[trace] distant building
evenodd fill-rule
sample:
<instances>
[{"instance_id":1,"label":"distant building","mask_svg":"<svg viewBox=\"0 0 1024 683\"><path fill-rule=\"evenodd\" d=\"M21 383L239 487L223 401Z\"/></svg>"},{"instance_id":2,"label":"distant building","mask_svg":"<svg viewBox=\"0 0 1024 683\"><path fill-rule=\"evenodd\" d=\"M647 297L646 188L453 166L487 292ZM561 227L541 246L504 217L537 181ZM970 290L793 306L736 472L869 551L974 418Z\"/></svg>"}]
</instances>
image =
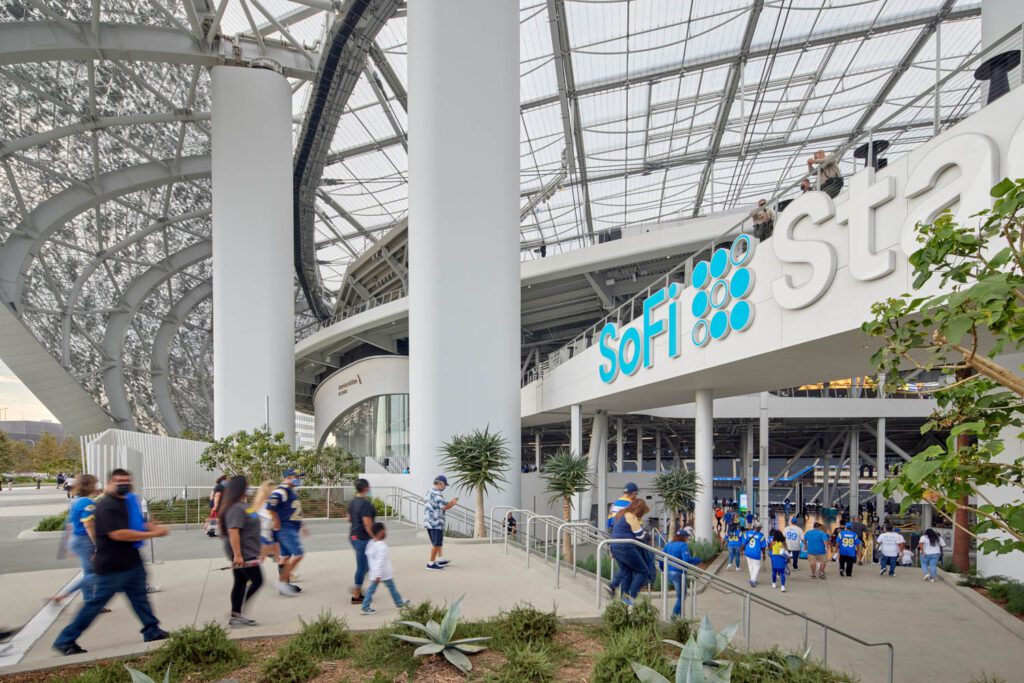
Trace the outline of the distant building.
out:
<instances>
[{"instance_id":1,"label":"distant building","mask_svg":"<svg viewBox=\"0 0 1024 683\"><path fill-rule=\"evenodd\" d=\"M60 423L49 421L0 421L0 428L10 439L31 444L35 444L44 433L50 433L59 440L64 440L64 429Z\"/></svg>"},{"instance_id":2,"label":"distant building","mask_svg":"<svg viewBox=\"0 0 1024 683\"><path fill-rule=\"evenodd\" d=\"M315 448L315 436L314 419L313 415L299 412L295 412L295 446L298 448Z\"/></svg>"}]
</instances>

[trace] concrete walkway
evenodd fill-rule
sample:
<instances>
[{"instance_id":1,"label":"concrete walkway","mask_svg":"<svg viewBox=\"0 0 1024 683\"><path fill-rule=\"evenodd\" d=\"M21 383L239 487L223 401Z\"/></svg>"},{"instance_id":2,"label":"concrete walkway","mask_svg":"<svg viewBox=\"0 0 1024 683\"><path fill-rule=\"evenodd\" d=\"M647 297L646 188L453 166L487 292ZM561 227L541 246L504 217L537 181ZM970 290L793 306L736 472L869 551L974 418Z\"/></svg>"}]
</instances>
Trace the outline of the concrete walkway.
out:
<instances>
[{"instance_id":1,"label":"concrete walkway","mask_svg":"<svg viewBox=\"0 0 1024 683\"><path fill-rule=\"evenodd\" d=\"M801 561L801 569L788 576L786 593L771 589L770 571L761 573L757 593L868 642L892 642L895 648L895 682L900 683L933 683L943 681L966 683L983 672L1003 677L1007 682L1024 680L1024 641L1018 634L1024 630L1011 631L960 593L964 590L942 580L923 582L920 568L898 568L895 577L879 576L878 565L855 566L852 578L839 577L837 563L829 563L826 580L810 579L809 565ZM828 663L836 669L857 674L864 683L888 680L888 655L886 647L867 648L831 633L827 641ZM751 642L755 648L776 646L800 652L804 642L804 620L798 617L784 616L756 604L752 609ZM743 599L709 590L698 597L697 613L708 612L717 629L741 618ZM824 656L824 639L821 627L810 624L807 645L813 645L812 657L821 660ZM724 568L719 575L738 586L747 586L748 576L745 563L737 573Z\"/></svg>"},{"instance_id":2,"label":"concrete walkway","mask_svg":"<svg viewBox=\"0 0 1024 683\"><path fill-rule=\"evenodd\" d=\"M579 586L554 592L552 567L543 565L524 570L521 556L504 556L502 546L459 541L448 544L446 555L453 563L443 572L425 571L426 539L422 544L391 547L397 587L405 599L443 604L464 595L463 614L467 620L489 617L525 601L543 609L555 608L562 617L596 617L592 593ZM260 626L234 630L238 638L295 632L299 618L312 619L327 609L345 618L353 629L372 629L393 621L398 613L386 589L378 591L373 604L378 613L363 617L357 607L348 603L355 563L351 549L312 553L300 566L302 593L294 598L279 596L267 582L249 609ZM227 625L231 573L220 569L228 564L223 558L170 561L149 567L150 581L160 584L162 591L151 595L154 610L167 630L214 621ZM123 595L111 601L112 613L101 616L78 641L90 654L63 659L49 648L58 633L76 614L81 602L76 598L26 653L18 669L27 665L46 666L144 650L139 625ZM4 595L4 619L18 624L42 609L46 598L75 574L74 569L0 575L0 595ZM269 564L264 567L264 577L269 581L276 570Z\"/></svg>"}]
</instances>

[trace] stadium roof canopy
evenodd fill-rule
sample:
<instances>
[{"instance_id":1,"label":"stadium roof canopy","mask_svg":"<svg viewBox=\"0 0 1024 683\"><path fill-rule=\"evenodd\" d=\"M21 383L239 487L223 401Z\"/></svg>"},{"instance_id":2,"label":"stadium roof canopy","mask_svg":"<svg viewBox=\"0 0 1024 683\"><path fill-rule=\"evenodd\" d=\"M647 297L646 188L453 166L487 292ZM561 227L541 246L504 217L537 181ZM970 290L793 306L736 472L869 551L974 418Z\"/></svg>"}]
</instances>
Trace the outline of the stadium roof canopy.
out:
<instances>
[{"instance_id":1,"label":"stadium roof canopy","mask_svg":"<svg viewBox=\"0 0 1024 683\"><path fill-rule=\"evenodd\" d=\"M210 430L212 391L210 244L210 66L237 60L275 62L292 83L295 139L301 141L307 106L317 85L321 51L335 36L330 27L356 3L315 0L1 0L0 22L0 299L59 367L119 426L155 431ZM946 74L980 47L980 1L947 0L521 0L521 257L528 260L543 240L549 253L581 248L606 229L675 220L745 206L782 188L805 170L802 161L816 149L833 149L880 122L935 82L936 52ZM346 54L353 77L319 173L305 178L313 221L306 231L291 225L316 286L296 286L297 335L332 308L349 264L407 216L407 65L405 4L396 0L369 0L383 23ZM933 135L933 102L927 100L874 133L891 140L890 157ZM957 121L974 109L976 84L966 73L945 85L939 111L943 122ZM841 163L852 172L852 155Z\"/></svg>"}]
</instances>

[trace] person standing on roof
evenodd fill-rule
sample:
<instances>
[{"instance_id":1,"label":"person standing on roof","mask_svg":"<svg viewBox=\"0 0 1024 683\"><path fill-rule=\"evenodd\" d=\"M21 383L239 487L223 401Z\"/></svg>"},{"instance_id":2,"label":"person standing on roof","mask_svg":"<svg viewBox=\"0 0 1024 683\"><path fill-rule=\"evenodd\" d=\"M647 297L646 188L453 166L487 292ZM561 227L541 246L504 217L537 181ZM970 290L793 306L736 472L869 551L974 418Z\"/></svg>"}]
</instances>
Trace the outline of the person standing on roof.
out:
<instances>
[{"instance_id":1,"label":"person standing on roof","mask_svg":"<svg viewBox=\"0 0 1024 683\"><path fill-rule=\"evenodd\" d=\"M792 565L794 570L799 570L798 563L799 557L803 544L803 530L797 525L795 517L790 520L790 524L784 528L783 534L787 548L792 556Z\"/></svg>"},{"instance_id":2,"label":"person standing on roof","mask_svg":"<svg viewBox=\"0 0 1024 683\"><path fill-rule=\"evenodd\" d=\"M426 569L430 571L443 570L449 564L448 560L442 558L446 511L456 505L459 499L456 497L449 501L445 500L443 493L448 486L448 479L443 474L436 477L431 488L425 496L424 519L424 525L427 531L431 546L429 558Z\"/></svg>"},{"instance_id":3,"label":"person standing on roof","mask_svg":"<svg viewBox=\"0 0 1024 683\"><path fill-rule=\"evenodd\" d=\"M761 523L755 523L753 530L747 533L744 549L749 576L749 582L752 587L756 587L759 573L760 573L767 546L766 540L761 531Z\"/></svg>"},{"instance_id":4,"label":"person standing on roof","mask_svg":"<svg viewBox=\"0 0 1024 683\"><path fill-rule=\"evenodd\" d=\"M630 482L625 485L622 496L613 502L610 506L607 519L607 526L610 531L619 513L629 507L632 502L638 498L639 490L635 483Z\"/></svg>"}]
</instances>

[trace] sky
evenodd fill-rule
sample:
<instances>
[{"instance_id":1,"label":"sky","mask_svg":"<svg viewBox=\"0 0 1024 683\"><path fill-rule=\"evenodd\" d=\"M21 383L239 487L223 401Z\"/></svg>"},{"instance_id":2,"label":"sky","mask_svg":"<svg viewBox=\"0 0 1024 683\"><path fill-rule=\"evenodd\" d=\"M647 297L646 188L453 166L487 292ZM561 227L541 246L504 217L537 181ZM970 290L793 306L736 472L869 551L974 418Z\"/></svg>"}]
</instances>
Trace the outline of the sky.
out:
<instances>
[{"instance_id":1,"label":"sky","mask_svg":"<svg viewBox=\"0 0 1024 683\"><path fill-rule=\"evenodd\" d=\"M0 420L49 420L56 421L55 417L44 406L1 360L0 363Z\"/></svg>"}]
</instances>

